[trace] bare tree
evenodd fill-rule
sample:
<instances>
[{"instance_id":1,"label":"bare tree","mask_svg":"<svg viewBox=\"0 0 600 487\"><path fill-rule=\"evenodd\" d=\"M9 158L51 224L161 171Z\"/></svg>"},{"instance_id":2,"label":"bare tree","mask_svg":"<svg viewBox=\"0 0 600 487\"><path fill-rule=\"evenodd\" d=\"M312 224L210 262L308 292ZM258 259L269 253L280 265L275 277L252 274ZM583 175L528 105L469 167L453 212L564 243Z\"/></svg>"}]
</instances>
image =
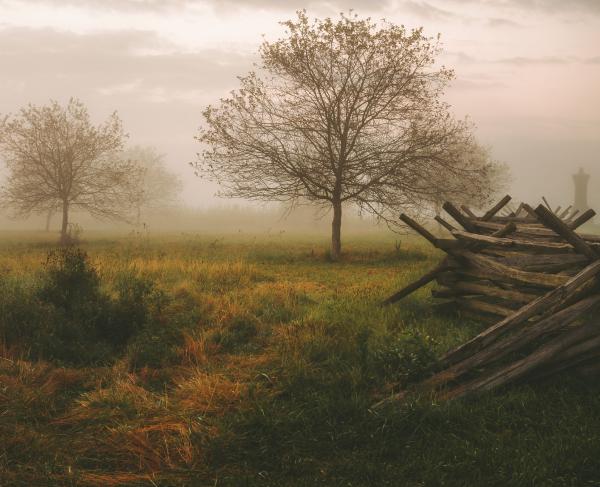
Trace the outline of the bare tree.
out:
<instances>
[{"instance_id":1,"label":"bare tree","mask_svg":"<svg viewBox=\"0 0 600 487\"><path fill-rule=\"evenodd\" d=\"M62 212L61 241L65 243L68 239L69 213L71 209L82 209L99 218L121 219L130 205L133 184L136 179L136 165L118 158L125 137L119 117L114 112L103 125L93 126L86 108L78 99L71 99L64 108L55 101L46 106L29 105L14 116L7 115L0 122L0 147L8 168L8 177L1 194L1 202L15 211L18 217L40 212L50 212L58 206Z\"/></svg>"},{"instance_id":2,"label":"bare tree","mask_svg":"<svg viewBox=\"0 0 600 487\"><path fill-rule=\"evenodd\" d=\"M164 155L158 153L155 148L136 146L125 151L124 156L138 167L139 178L135 187L132 198L136 213L136 221L139 226L142 210L161 208L175 203L182 188L182 183L178 176L169 171L165 166Z\"/></svg>"},{"instance_id":3,"label":"bare tree","mask_svg":"<svg viewBox=\"0 0 600 487\"><path fill-rule=\"evenodd\" d=\"M330 19L310 21L304 12L298 12L298 20L285 22L287 36L275 42L265 41L260 48L262 76L254 72L240 78L241 88L215 106L209 106L204 113L206 124L197 138L205 147L195 165L198 174L205 174L223 185L222 195L263 200L296 201L301 197L333 209L331 257L338 258L341 250L342 204L353 203L392 224L396 224L399 210L415 210L431 204L442 189L449 194L463 194L479 198L488 192L487 173L492 163L474 140L470 123L453 119L441 97L453 74L451 70L434 66L440 40L425 37L420 29L408 31L403 27L384 22L381 28L371 21L342 15L336 22Z\"/></svg>"}]
</instances>

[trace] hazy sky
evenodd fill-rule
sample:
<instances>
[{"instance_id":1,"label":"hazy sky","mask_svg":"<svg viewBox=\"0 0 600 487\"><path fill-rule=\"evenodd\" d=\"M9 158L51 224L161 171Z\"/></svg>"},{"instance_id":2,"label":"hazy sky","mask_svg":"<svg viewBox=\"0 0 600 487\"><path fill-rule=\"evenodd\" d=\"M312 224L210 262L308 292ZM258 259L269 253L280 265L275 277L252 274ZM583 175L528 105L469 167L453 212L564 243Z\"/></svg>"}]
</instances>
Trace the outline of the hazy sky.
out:
<instances>
[{"instance_id":1,"label":"hazy sky","mask_svg":"<svg viewBox=\"0 0 600 487\"><path fill-rule=\"evenodd\" d=\"M193 139L202 121L202 109L237 86L237 77L250 70L263 35L274 40L283 32L277 22L293 17L296 9L306 8L310 16L334 16L353 7L359 15L381 18L410 27L423 26L427 35L441 34L445 51L440 61L455 69L457 77L447 95L457 116L469 115L478 127L478 138L492 149L493 156L511 165L515 179L512 195L534 201L544 194L560 205L572 203L571 174L580 165L592 173L590 202L600 209L600 0L373 0L369 1L265 0L0 0L0 113L10 112L29 102L41 104L51 99L66 100L70 95L82 98L97 121L117 109L133 144L153 145L166 155L170 167L184 178L186 201L192 204L214 204L214 189L196 178L187 164L200 148Z\"/></svg>"}]
</instances>

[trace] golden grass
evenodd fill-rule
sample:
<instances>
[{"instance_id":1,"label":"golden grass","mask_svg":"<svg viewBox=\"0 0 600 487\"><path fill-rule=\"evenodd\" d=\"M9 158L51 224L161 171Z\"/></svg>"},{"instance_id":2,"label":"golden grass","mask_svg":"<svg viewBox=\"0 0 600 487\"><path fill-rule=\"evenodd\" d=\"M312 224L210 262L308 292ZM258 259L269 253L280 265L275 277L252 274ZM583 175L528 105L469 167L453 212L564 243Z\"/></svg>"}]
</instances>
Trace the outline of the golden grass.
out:
<instances>
[{"instance_id":1,"label":"golden grass","mask_svg":"<svg viewBox=\"0 0 600 487\"><path fill-rule=\"evenodd\" d=\"M292 361L296 367L306 362L306 344L314 340L334 343L327 330L327 318L319 304L343 297L350 300L377 299L413 270L395 270L366 263L362 253L333 268L309 242L292 250L295 263L285 264L291 253L284 243L236 242L215 246L182 240L165 247L160 243L119 241L108 246L90 242L87 250L106 287L110 289L122 273L132 273L152 279L172 300L169 311L175 313L196 308L200 319L186 324L182 342L177 349L178 364L162 369L143 367L132 371L126 358L121 358L111 367L77 369L20 360L17 350L0 349L0 410L10 409L11 414L0 419L0 431L12 431L18 435L3 447L26 451L33 438L48 446L46 462L57 462L60 473L53 473L57 483L97 486L162 485L160 479L171 474L177 476L183 471L203 471L207 468L204 444L220 434L219 419L249 407L248 394L259 394L264 398L278 393L276 368ZM0 251L0 270L15 277L33 279L44 263L47 246L37 245L33 247L13 246ZM227 333L230 325L241 318L257 324L257 334L252 351L224 350L212 338L215 333ZM43 422L22 424L14 408L25 409L29 417L38 416ZM361 278L357 278L357 265L361 266Z\"/></svg>"},{"instance_id":2,"label":"golden grass","mask_svg":"<svg viewBox=\"0 0 600 487\"><path fill-rule=\"evenodd\" d=\"M124 425L113 428L109 428L107 437L103 438L99 449L112 457L117 457L124 467L133 466L139 471L152 473L161 471L192 467L196 457L196 452L190 440L192 428L189 424L161 418L147 418L142 426L134 426Z\"/></svg>"},{"instance_id":3,"label":"golden grass","mask_svg":"<svg viewBox=\"0 0 600 487\"><path fill-rule=\"evenodd\" d=\"M190 376L177 382L172 394L172 400L176 401L179 408L185 412L203 417L209 414L223 414L239 404L245 393L247 385L238 380L232 379L223 374L205 372L196 368Z\"/></svg>"}]
</instances>

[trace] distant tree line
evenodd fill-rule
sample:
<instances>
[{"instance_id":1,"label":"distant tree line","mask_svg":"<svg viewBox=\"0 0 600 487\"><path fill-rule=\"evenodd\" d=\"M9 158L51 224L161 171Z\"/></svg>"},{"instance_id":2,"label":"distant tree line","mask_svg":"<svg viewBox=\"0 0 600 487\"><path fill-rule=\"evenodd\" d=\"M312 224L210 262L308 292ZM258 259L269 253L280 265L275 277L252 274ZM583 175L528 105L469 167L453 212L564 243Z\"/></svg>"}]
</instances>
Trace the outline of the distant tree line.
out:
<instances>
[{"instance_id":1,"label":"distant tree line","mask_svg":"<svg viewBox=\"0 0 600 487\"><path fill-rule=\"evenodd\" d=\"M54 100L47 106L28 105L15 115L7 115L0 120L0 154L7 166L8 176L1 189L0 204L12 210L15 216L25 217L37 213L46 213L48 228L53 214L58 211L61 215L60 241L66 244L69 239L70 212L76 209L86 211L99 219L132 220L132 213L138 224L144 209L174 201L182 185L177 177L166 170L163 157L153 149L137 147L124 151L125 134L121 121L115 111L103 124L93 125L84 103L72 98L64 107Z\"/></svg>"},{"instance_id":2,"label":"distant tree line","mask_svg":"<svg viewBox=\"0 0 600 487\"><path fill-rule=\"evenodd\" d=\"M439 38L426 37L421 29L411 30L384 21L380 26L368 19L341 14L340 19L310 20L302 10L295 19L285 22L286 36L274 42L265 41L260 48L261 63L259 71L240 78L241 87L204 112L204 125L197 137L203 148L195 165L196 173L219 182L223 196L282 202L292 206L306 201L332 211L331 258L340 258L343 207L354 206L393 226L399 224L399 212L422 214L449 199L476 207L483 205L508 180L506 167L492 160L487 150L477 142L471 122L456 119L442 96L454 75L451 69L438 65ZM72 98L65 107L54 101L46 106L27 106L17 114L0 118L0 155L6 162L8 177L1 188L0 203L19 216L45 212L48 223L55 212L62 214L60 240L67 243L71 210L83 210L98 218L125 220L140 223L145 210L175 203L182 183L165 168L164 157L151 148L135 147L125 150L126 135L116 112L100 125L94 125L83 102Z\"/></svg>"}]
</instances>

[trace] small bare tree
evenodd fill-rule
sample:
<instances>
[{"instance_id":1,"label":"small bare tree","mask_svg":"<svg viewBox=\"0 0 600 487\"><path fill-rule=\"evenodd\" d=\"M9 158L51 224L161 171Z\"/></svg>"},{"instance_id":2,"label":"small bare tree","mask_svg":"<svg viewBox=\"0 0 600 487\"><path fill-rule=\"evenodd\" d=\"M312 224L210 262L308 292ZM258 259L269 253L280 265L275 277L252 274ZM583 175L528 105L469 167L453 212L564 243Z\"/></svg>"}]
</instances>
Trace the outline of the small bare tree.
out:
<instances>
[{"instance_id":1,"label":"small bare tree","mask_svg":"<svg viewBox=\"0 0 600 487\"><path fill-rule=\"evenodd\" d=\"M125 137L119 117L114 112L105 123L95 126L91 123L86 107L78 99L71 99L65 108L53 100L48 106L29 105L14 116L7 115L0 122L0 151L6 162L8 170L8 177L1 194L1 202L14 210L17 216L27 216L32 213L49 212L58 206L62 212L61 243L68 240L69 211L75 208L84 210L98 218L121 219L130 205L133 185L137 178L135 165L118 157Z\"/></svg>"},{"instance_id":2,"label":"small bare tree","mask_svg":"<svg viewBox=\"0 0 600 487\"><path fill-rule=\"evenodd\" d=\"M182 183L178 176L168 170L165 166L164 155L157 152L155 148L136 146L124 151L124 157L135 165L138 169L139 178L133 192L132 199L136 214L136 222L139 226L142 210L155 209L175 204L182 189Z\"/></svg>"},{"instance_id":3,"label":"small bare tree","mask_svg":"<svg viewBox=\"0 0 600 487\"><path fill-rule=\"evenodd\" d=\"M253 72L240 78L241 88L215 107L210 105L204 112L206 125L197 138L206 147L195 164L198 174L205 174L222 185L224 196L293 202L303 199L325 205L333 210L331 255L335 260L341 252L342 205L353 203L392 224L397 223L399 211L415 210L432 205L441 191L447 194L463 194L480 200L490 191L486 175L492 163L473 138L471 125L466 121L455 121L441 97L453 74L451 70L433 65L439 51L438 40L423 36L422 29L408 31L403 27L384 22L381 28L371 21L342 15L338 22L330 19L310 21L304 12L298 12L298 20L285 22L287 36L275 42L265 41L260 48L262 77Z\"/></svg>"}]
</instances>

